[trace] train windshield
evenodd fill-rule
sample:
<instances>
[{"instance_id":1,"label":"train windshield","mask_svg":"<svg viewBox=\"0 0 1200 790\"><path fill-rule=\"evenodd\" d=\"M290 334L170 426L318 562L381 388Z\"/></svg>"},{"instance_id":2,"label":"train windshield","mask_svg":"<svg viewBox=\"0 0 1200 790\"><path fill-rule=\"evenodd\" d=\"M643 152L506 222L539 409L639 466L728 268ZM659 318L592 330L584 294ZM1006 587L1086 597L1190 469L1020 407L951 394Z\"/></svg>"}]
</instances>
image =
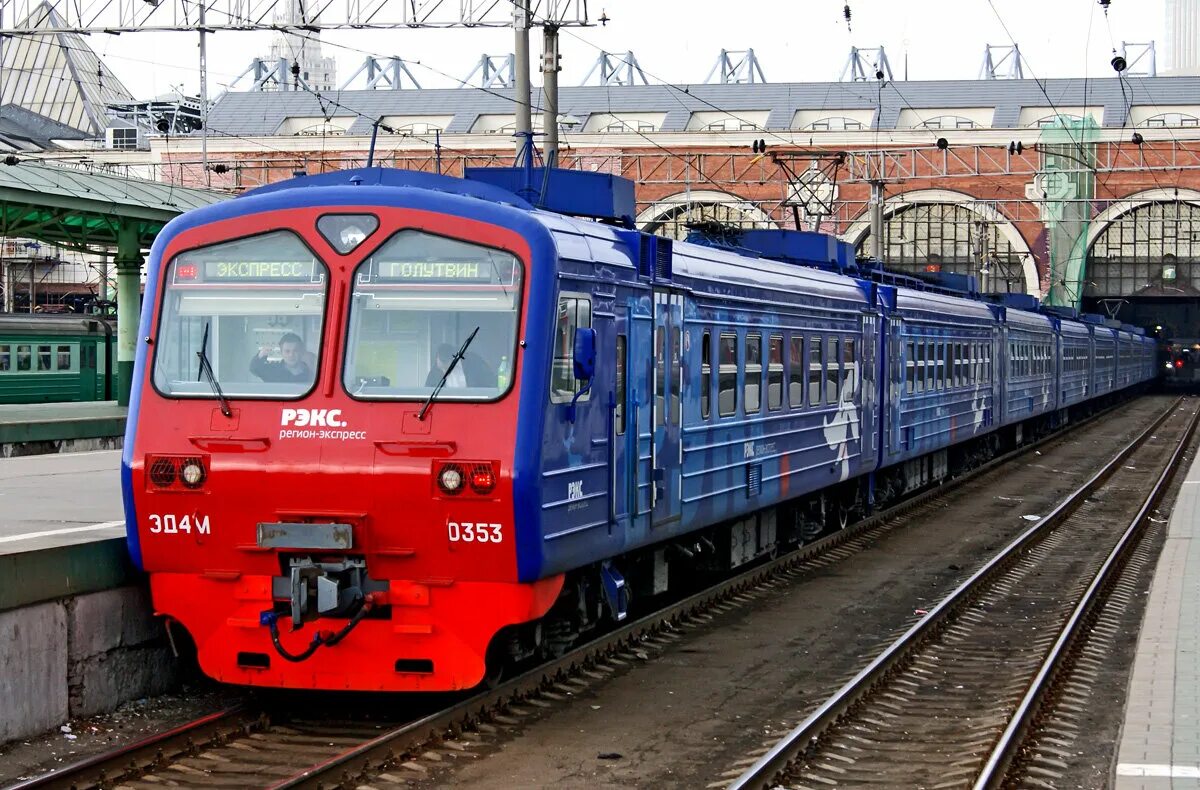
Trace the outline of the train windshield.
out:
<instances>
[{"instance_id":1,"label":"train windshield","mask_svg":"<svg viewBox=\"0 0 1200 790\"><path fill-rule=\"evenodd\" d=\"M298 398L310 391L316 379L328 279L326 268L292 232L279 231L186 252L173 259L164 274L165 288L159 336L155 350L154 384L162 394L178 397L215 397L216 388L203 367L210 366L213 378L227 397Z\"/></svg>"},{"instance_id":2,"label":"train windshield","mask_svg":"<svg viewBox=\"0 0 1200 790\"><path fill-rule=\"evenodd\" d=\"M412 230L400 231L360 265L355 274L343 383L351 394L362 399L425 400L441 380L447 365L474 331L479 329L460 362L453 367L437 399L441 400L494 400L509 389L524 271L519 260L508 252Z\"/></svg>"}]
</instances>

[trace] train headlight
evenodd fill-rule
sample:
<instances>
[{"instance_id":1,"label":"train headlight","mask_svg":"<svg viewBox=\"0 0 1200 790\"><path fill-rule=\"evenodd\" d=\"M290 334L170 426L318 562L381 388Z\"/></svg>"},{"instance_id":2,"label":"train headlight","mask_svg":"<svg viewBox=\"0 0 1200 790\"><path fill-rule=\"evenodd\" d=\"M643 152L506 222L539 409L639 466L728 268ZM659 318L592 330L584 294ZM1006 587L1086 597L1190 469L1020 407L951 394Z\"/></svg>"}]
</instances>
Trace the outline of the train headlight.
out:
<instances>
[{"instance_id":1,"label":"train headlight","mask_svg":"<svg viewBox=\"0 0 1200 790\"><path fill-rule=\"evenodd\" d=\"M193 489L198 488L203 485L206 477L206 473L203 465L199 459L189 458L184 461L180 467L179 474L182 483L187 487Z\"/></svg>"},{"instance_id":2,"label":"train headlight","mask_svg":"<svg viewBox=\"0 0 1200 790\"><path fill-rule=\"evenodd\" d=\"M437 481L439 487L445 494L456 495L461 492L463 484L463 473L461 468L453 464L449 464L442 468L438 476Z\"/></svg>"}]
</instances>

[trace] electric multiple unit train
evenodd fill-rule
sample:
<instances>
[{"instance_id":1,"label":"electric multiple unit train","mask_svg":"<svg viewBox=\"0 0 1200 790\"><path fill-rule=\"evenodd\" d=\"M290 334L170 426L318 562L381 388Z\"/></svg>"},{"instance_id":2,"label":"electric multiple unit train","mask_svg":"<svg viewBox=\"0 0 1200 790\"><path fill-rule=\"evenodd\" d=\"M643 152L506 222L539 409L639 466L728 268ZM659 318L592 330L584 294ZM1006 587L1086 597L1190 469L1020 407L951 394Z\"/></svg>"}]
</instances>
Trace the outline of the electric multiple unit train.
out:
<instances>
[{"instance_id":1,"label":"electric multiple unit train","mask_svg":"<svg viewBox=\"0 0 1200 790\"><path fill-rule=\"evenodd\" d=\"M954 473L1155 376L1155 349L1139 330L960 295L855 262L851 246L818 234L761 230L703 244L673 241L632 230L632 184L597 174L534 173L551 195L532 198L515 171L470 171L465 179L369 168L295 179L182 215L160 233L150 258L122 472L130 553L149 574L155 609L188 630L205 673L227 683L291 688L420 691L467 689L526 657L557 654L588 631L625 618L633 601L686 585L703 573L745 565Z\"/></svg>"}]
</instances>

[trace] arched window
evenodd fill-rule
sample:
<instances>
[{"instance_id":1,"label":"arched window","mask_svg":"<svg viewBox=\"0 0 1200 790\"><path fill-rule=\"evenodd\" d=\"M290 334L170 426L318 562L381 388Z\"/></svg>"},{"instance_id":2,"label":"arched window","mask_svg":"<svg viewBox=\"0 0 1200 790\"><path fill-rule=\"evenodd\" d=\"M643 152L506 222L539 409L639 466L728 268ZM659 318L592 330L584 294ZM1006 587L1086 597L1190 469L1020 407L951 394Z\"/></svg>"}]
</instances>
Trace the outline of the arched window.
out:
<instances>
[{"instance_id":1,"label":"arched window","mask_svg":"<svg viewBox=\"0 0 1200 790\"><path fill-rule=\"evenodd\" d=\"M898 210L886 220L883 250L887 269L904 274L915 275L936 272L945 272L978 276L981 289L991 293L1026 293L1027 289L1024 268L1024 253L1016 251L996 223L962 206L949 203L929 203L916 205ZM859 244L860 253L870 253L871 241L869 232Z\"/></svg>"},{"instance_id":2,"label":"arched window","mask_svg":"<svg viewBox=\"0 0 1200 790\"><path fill-rule=\"evenodd\" d=\"M915 128L940 129L971 129L978 128L978 124L974 121L966 117L951 115L942 115L926 119Z\"/></svg>"},{"instance_id":3,"label":"arched window","mask_svg":"<svg viewBox=\"0 0 1200 790\"><path fill-rule=\"evenodd\" d=\"M391 127L394 134L425 135L432 135L436 133L445 131L444 127L432 124L421 122L415 122L399 126Z\"/></svg>"},{"instance_id":4,"label":"arched window","mask_svg":"<svg viewBox=\"0 0 1200 790\"><path fill-rule=\"evenodd\" d=\"M1196 127L1200 126L1200 118L1191 114L1175 112L1158 114L1147 118L1139 125L1145 127L1153 128L1174 127Z\"/></svg>"},{"instance_id":5,"label":"arched window","mask_svg":"<svg viewBox=\"0 0 1200 790\"><path fill-rule=\"evenodd\" d=\"M1096 239L1089 252L1085 274L1084 295L1089 297L1146 296L1194 296L1200 293L1200 207L1180 201L1146 203L1116 218Z\"/></svg>"},{"instance_id":6,"label":"arched window","mask_svg":"<svg viewBox=\"0 0 1200 790\"><path fill-rule=\"evenodd\" d=\"M802 130L821 131L854 131L863 130L865 127L863 123L857 120L846 117L826 117L814 121L806 125Z\"/></svg>"},{"instance_id":7,"label":"arched window","mask_svg":"<svg viewBox=\"0 0 1200 790\"><path fill-rule=\"evenodd\" d=\"M748 204L741 206L731 202L705 202L680 203L667 208L655 218L645 223L642 229L646 232L678 240L685 239L689 232L689 225L706 222L714 222L726 226L742 228L772 228L777 227L759 211Z\"/></svg>"}]
</instances>

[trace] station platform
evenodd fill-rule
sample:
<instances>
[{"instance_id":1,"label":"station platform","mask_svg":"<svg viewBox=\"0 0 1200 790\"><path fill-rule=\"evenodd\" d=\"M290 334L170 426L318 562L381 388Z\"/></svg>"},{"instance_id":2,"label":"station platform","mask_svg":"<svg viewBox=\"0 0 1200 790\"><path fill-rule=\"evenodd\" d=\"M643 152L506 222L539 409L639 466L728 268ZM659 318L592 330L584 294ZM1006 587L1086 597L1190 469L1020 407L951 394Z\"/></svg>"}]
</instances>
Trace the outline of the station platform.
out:
<instances>
[{"instance_id":1,"label":"station platform","mask_svg":"<svg viewBox=\"0 0 1200 790\"><path fill-rule=\"evenodd\" d=\"M1169 521L1168 534L1156 566L1137 647L1118 752L1114 786L1118 790L1179 790L1183 788L1200 788L1200 457L1194 460L1181 487Z\"/></svg>"},{"instance_id":2,"label":"station platform","mask_svg":"<svg viewBox=\"0 0 1200 790\"><path fill-rule=\"evenodd\" d=\"M125 431L127 409L113 401L97 402L29 404L0 404L0 457L6 457L69 451L119 448Z\"/></svg>"},{"instance_id":3,"label":"station platform","mask_svg":"<svg viewBox=\"0 0 1200 790\"><path fill-rule=\"evenodd\" d=\"M128 584L135 575L125 549L120 477L120 450L52 454L13 458L0 458L0 612L39 602Z\"/></svg>"}]
</instances>

